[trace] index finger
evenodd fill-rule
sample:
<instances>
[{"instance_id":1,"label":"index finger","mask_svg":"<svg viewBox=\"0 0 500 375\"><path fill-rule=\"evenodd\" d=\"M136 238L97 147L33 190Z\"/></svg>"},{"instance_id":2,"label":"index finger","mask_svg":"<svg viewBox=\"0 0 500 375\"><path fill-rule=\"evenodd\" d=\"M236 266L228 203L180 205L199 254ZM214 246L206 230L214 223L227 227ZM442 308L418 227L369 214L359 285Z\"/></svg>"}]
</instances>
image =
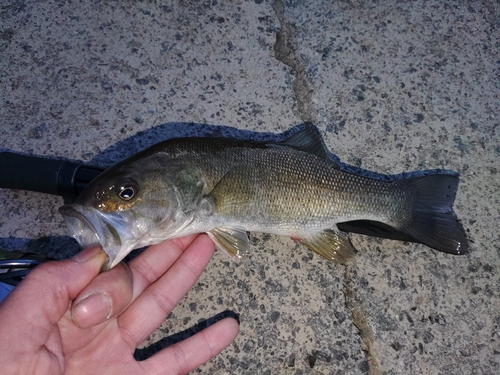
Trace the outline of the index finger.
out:
<instances>
[{"instance_id":1,"label":"index finger","mask_svg":"<svg viewBox=\"0 0 500 375\"><path fill-rule=\"evenodd\" d=\"M198 234L188 236L165 241L159 244L150 246L140 255L132 260L129 265L133 278L133 289L132 302L150 285L160 278L175 262L188 247L189 247L199 235Z\"/></svg>"},{"instance_id":2,"label":"index finger","mask_svg":"<svg viewBox=\"0 0 500 375\"><path fill-rule=\"evenodd\" d=\"M118 323L120 327L126 334L134 348L139 344L165 320L167 316L195 283L207 265L214 252L214 245L207 235L200 235L190 245L175 262L164 275L151 285L129 306L125 312L118 317Z\"/></svg>"}]
</instances>

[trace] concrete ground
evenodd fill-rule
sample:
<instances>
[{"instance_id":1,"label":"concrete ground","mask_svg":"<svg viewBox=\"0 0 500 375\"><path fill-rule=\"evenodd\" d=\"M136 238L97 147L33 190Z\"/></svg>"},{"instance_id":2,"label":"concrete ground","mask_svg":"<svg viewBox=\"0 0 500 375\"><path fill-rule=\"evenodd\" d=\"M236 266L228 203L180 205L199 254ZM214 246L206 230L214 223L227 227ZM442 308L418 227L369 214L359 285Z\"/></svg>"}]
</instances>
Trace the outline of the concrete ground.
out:
<instances>
[{"instance_id":1,"label":"concrete ground","mask_svg":"<svg viewBox=\"0 0 500 375\"><path fill-rule=\"evenodd\" d=\"M441 168L461 173L455 208L471 242L471 254L459 257L440 253L422 245L350 235L359 257L347 266L333 265L288 239L254 233L252 255L238 266L219 250L200 280L152 338L152 342L227 309L240 313L241 331L233 345L195 372L213 374L500 374L500 237L499 233L500 145L500 4L496 1L292 1L136 1L132 2L94 1L83 2L2 0L0 14L0 148L13 151L109 165L132 150L124 144L139 146L179 134L232 134L232 129L219 131L212 124L252 131L278 133L308 121L317 125L331 151L347 164L388 174ZM68 235L57 209L63 203L61 198L37 193L1 189L0 194L0 247L25 248L60 257L77 249L63 236Z\"/></svg>"}]
</instances>

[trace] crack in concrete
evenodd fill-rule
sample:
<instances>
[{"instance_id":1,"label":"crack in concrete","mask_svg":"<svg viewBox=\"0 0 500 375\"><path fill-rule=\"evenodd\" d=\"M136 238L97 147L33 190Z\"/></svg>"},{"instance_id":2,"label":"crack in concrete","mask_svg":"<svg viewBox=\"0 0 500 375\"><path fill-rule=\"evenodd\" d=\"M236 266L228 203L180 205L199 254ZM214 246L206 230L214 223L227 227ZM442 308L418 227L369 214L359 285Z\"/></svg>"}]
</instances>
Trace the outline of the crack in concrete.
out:
<instances>
[{"instance_id":1,"label":"crack in concrete","mask_svg":"<svg viewBox=\"0 0 500 375\"><path fill-rule=\"evenodd\" d=\"M276 35L276 41L273 48L275 53L275 58L294 70L296 77L292 85L297 103L299 113L303 122L307 122L316 123L316 118L312 100L313 89L307 80L305 74L305 65L300 56L298 56L296 49L293 43L294 35L293 26L286 22L283 0L275 0L272 6L280 22L281 26Z\"/></svg>"},{"instance_id":2,"label":"crack in concrete","mask_svg":"<svg viewBox=\"0 0 500 375\"><path fill-rule=\"evenodd\" d=\"M296 75L293 85L293 89L302 121L316 123L315 109L312 100L313 90L310 84L306 78L305 67L305 63L298 54L294 42L294 33L293 26L286 21L283 0L275 0L272 6L280 22L281 26L276 35L276 41L273 48L275 53L275 58L291 68L292 68ZM354 265L346 265L345 269L344 284L344 295L346 306L351 312L354 324L359 331L362 339L362 349L366 354L369 367L369 375L381 375L384 373L378 360L376 339L373 331L362 310L360 302L356 300L355 293L352 283L356 273L353 269Z\"/></svg>"},{"instance_id":3,"label":"crack in concrete","mask_svg":"<svg viewBox=\"0 0 500 375\"><path fill-rule=\"evenodd\" d=\"M378 359L380 356L378 355L379 351L374 332L361 306L361 302L356 299L356 294L353 285L353 281L356 277L355 264L348 264L345 266L344 281L344 295L346 306L351 312L353 320L353 323L359 331L362 339L362 349L366 354L369 367L368 375L383 375L384 372Z\"/></svg>"}]
</instances>

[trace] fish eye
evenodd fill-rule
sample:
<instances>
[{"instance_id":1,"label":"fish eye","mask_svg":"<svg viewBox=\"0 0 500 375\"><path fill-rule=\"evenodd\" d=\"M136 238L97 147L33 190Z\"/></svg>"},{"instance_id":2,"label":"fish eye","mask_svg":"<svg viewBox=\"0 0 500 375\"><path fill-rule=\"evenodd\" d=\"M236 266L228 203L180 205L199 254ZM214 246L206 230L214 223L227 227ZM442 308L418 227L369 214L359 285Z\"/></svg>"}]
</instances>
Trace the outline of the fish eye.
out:
<instances>
[{"instance_id":1,"label":"fish eye","mask_svg":"<svg viewBox=\"0 0 500 375\"><path fill-rule=\"evenodd\" d=\"M117 194L120 198L121 199L125 201L129 201L133 199L137 195L138 191L138 187L134 184L128 183L129 184L124 184L120 186L117 192Z\"/></svg>"},{"instance_id":2,"label":"fish eye","mask_svg":"<svg viewBox=\"0 0 500 375\"><path fill-rule=\"evenodd\" d=\"M127 201L133 198L135 194L135 192L133 188L129 187L124 187L119 193L120 198Z\"/></svg>"}]
</instances>

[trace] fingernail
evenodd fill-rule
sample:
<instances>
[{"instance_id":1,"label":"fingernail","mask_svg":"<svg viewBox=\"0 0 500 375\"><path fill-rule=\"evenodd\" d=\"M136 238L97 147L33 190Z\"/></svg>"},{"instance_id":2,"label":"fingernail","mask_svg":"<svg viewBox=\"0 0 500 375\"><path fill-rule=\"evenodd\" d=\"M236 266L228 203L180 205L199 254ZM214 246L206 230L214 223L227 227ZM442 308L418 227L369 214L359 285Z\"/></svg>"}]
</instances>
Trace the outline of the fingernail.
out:
<instances>
[{"instance_id":1,"label":"fingernail","mask_svg":"<svg viewBox=\"0 0 500 375\"><path fill-rule=\"evenodd\" d=\"M95 257L95 256L99 255L104 252L101 247L93 247L84 250L71 257L71 259L79 263L83 263L88 261Z\"/></svg>"},{"instance_id":2,"label":"fingernail","mask_svg":"<svg viewBox=\"0 0 500 375\"><path fill-rule=\"evenodd\" d=\"M102 323L110 317L112 312L112 301L110 296L105 293L95 293L78 302L72 309L72 318L74 323L81 328L87 328Z\"/></svg>"}]
</instances>

